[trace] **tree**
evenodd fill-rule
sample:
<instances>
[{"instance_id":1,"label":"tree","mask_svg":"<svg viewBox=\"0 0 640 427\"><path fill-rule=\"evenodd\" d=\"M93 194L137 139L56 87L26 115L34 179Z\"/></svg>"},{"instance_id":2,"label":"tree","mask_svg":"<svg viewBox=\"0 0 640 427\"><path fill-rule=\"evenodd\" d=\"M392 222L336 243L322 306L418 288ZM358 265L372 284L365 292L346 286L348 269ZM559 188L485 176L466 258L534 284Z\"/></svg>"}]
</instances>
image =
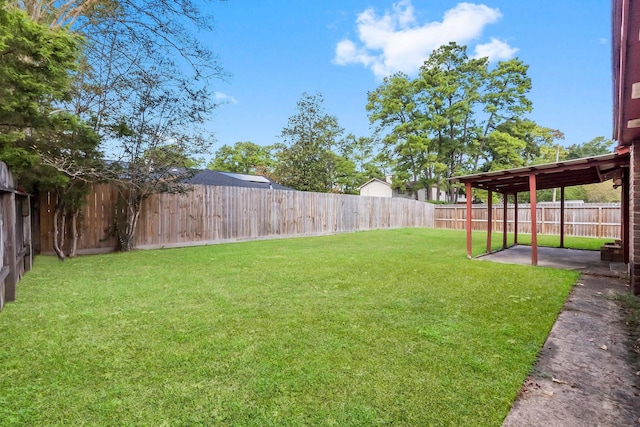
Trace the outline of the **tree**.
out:
<instances>
[{"instance_id":1,"label":"tree","mask_svg":"<svg viewBox=\"0 0 640 427\"><path fill-rule=\"evenodd\" d=\"M339 136L343 133L343 129L338 125L337 117L326 114L322 106L323 98L321 94L310 95L305 92L297 103L297 113L289 118L287 127L283 128L281 133L282 143L277 145L276 157L278 162L276 166L276 174L283 185L303 191L329 192L334 190L334 180L331 172L335 169L335 157L332 149L337 146Z\"/></svg>"},{"instance_id":2,"label":"tree","mask_svg":"<svg viewBox=\"0 0 640 427\"><path fill-rule=\"evenodd\" d=\"M437 161L445 181L460 172L473 170L472 159L478 149L481 132L476 113L481 107L482 96L481 89L486 83L487 68L488 62L486 58L478 59L468 59L466 52L466 47L451 43L433 51L422 67L417 81L420 91L419 97L420 107L424 112L423 128L430 134ZM453 191L449 194L453 197Z\"/></svg>"},{"instance_id":3,"label":"tree","mask_svg":"<svg viewBox=\"0 0 640 427\"><path fill-rule=\"evenodd\" d=\"M563 134L556 130L540 126L536 123L527 119L522 120L518 119L504 122L498 126L487 138L486 149L484 156L486 160L479 170L484 171L500 170L532 164L548 163L555 161L556 149L555 140L564 138Z\"/></svg>"},{"instance_id":4,"label":"tree","mask_svg":"<svg viewBox=\"0 0 640 427\"><path fill-rule=\"evenodd\" d=\"M435 168L435 156L424 128L424 112L420 111L417 104L418 88L416 84L411 82L405 74L398 73L384 79L382 85L372 92L368 93L367 109L371 123L377 123L376 134L387 132L382 141L383 148L382 153L385 158L393 162L396 179L400 177L400 182L396 181L395 185L403 186L410 180L417 196L417 190L430 184L434 178Z\"/></svg>"},{"instance_id":5,"label":"tree","mask_svg":"<svg viewBox=\"0 0 640 427\"><path fill-rule=\"evenodd\" d=\"M527 161L521 155L532 152L530 142L521 138L524 117L531 109L531 103L526 96L531 87L526 65L516 59L500 62L490 69L487 58L468 58L465 47L452 42L435 50L424 63L417 78L411 80L401 73L385 78L381 86L369 94L367 107L371 124L375 123L377 132L383 135L383 153L393 162L397 185L409 181L414 189L435 186L448 191L452 200L455 191L449 183L449 178L462 173L472 173L487 166L487 162L492 161L496 165L518 166Z\"/></svg>"},{"instance_id":6,"label":"tree","mask_svg":"<svg viewBox=\"0 0 640 427\"><path fill-rule=\"evenodd\" d=\"M421 97L425 113L425 126L432 136L437 154L437 161L445 166L443 170L446 184L448 179L461 173L475 173L487 158L488 145L493 143L494 148L499 144L506 160L510 162L520 163L514 154L525 146L515 135L505 133L505 127L499 131L500 126L506 123L521 120L531 109L531 104L526 96L532 85L526 73L528 67L516 59L500 62L491 70L487 58L468 59L466 47L451 43L435 50L421 68L421 73L418 79L424 93ZM453 198L453 189L449 186L450 198Z\"/></svg>"},{"instance_id":7,"label":"tree","mask_svg":"<svg viewBox=\"0 0 640 427\"><path fill-rule=\"evenodd\" d=\"M54 118L60 123L38 136L47 142L39 144L38 153L42 163L35 168L40 172L35 176L31 176L29 180L41 190L53 192L57 197L57 202L55 208L53 226L53 249L61 260L65 260L64 243L67 229L66 224L70 220L71 246L68 252L69 257L75 257L79 234L77 226L77 220L84 203L93 182L99 181L104 175L104 164L102 160L102 153L98 150L99 138L90 126L78 119L78 117L65 112L59 112Z\"/></svg>"},{"instance_id":8,"label":"tree","mask_svg":"<svg viewBox=\"0 0 640 427\"><path fill-rule=\"evenodd\" d=\"M135 247L135 234L142 201L155 193L185 191L184 181L194 172L189 169L195 156L206 152L212 139L196 131L204 119L204 115L211 107L206 96L190 88L187 81L175 80L172 67L167 67L164 61L160 60L156 66L138 70L128 79L132 86L124 88L130 99L121 105L119 121L109 128L107 136L119 152L118 160L114 165L112 177L118 184L124 216L117 230L119 249L129 250Z\"/></svg>"},{"instance_id":9,"label":"tree","mask_svg":"<svg viewBox=\"0 0 640 427\"><path fill-rule=\"evenodd\" d=\"M213 160L209 163L207 167L213 170L246 174L254 174L272 170L274 165L274 160L272 154L273 146L260 146L247 140L246 142L236 142L233 147L224 145L215 152Z\"/></svg>"},{"instance_id":10,"label":"tree","mask_svg":"<svg viewBox=\"0 0 640 427\"><path fill-rule=\"evenodd\" d=\"M122 0L118 1L80 0L63 3L33 0L28 2L16 2L35 19L54 28L66 26L85 36L86 41L74 85L74 97L63 107L91 123L103 142L104 150L114 157L112 176L120 185L125 219L117 228L121 250L128 250L134 246L134 236L141 201L155 192L181 190L181 176L188 164L181 164L170 152L179 152L189 159L206 149L208 139L203 137L200 127L204 119L214 108L208 83L211 78L223 78L224 74L214 54L197 39L196 32L211 29L212 18L203 13L199 3L188 0L177 2L166 0Z\"/></svg>"},{"instance_id":11,"label":"tree","mask_svg":"<svg viewBox=\"0 0 640 427\"><path fill-rule=\"evenodd\" d=\"M340 141L336 150L336 167L334 171L334 188L337 188L341 193L350 194L358 194L360 186L373 178L384 179L385 175L384 168L388 166L383 157L379 155L377 148L378 143L374 137L357 137L353 134L350 134Z\"/></svg>"},{"instance_id":12,"label":"tree","mask_svg":"<svg viewBox=\"0 0 640 427\"><path fill-rule=\"evenodd\" d=\"M477 172L481 160L485 152L485 145L490 138L497 139L503 139L503 148L513 152L517 150L525 156L507 156L509 167L527 163L526 154L535 151L526 136L535 134L541 129L534 123L528 120L523 120L524 116L532 111L532 102L525 96L531 89L531 81L527 74L528 66L517 59L512 60L499 62L493 70L489 71L482 101L484 116L482 131L479 140L479 146L476 151L472 170ZM510 128L513 124L523 128L514 133L504 132L504 128ZM497 131L501 135L492 135ZM510 137L505 140L506 135Z\"/></svg>"},{"instance_id":13,"label":"tree","mask_svg":"<svg viewBox=\"0 0 640 427\"><path fill-rule=\"evenodd\" d=\"M23 12L0 1L0 159L9 165L19 180L23 173L38 163L38 154L33 149L34 144L44 142L36 137L40 131L50 129L61 122L56 119L57 104L69 98L69 91L79 52L80 39L61 29L49 29L30 20Z\"/></svg>"},{"instance_id":14,"label":"tree","mask_svg":"<svg viewBox=\"0 0 640 427\"><path fill-rule=\"evenodd\" d=\"M598 136L587 142L580 144L573 144L566 147L566 154L564 158L568 160L586 157L590 157L612 153L612 146L614 142L610 139L607 139L603 136Z\"/></svg>"},{"instance_id":15,"label":"tree","mask_svg":"<svg viewBox=\"0 0 640 427\"><path fill-rule=\"evenodd\" d=\"M23 189L36 193L40 190L52 191L58 198L54 214L54 249L60 259L66 258L63 247L67 217L71 223L72 240L69 255L74 257L78 234L76 222L80 207L88 190L88 184L95 176L101 154L97 148L100 139L85 122L63 108L64 103L71 99L71 89L81 45L81 38L61 28L50 28L30 20L24 12L1 2L0 7L0 113L0 159L8 164Z\"/></svg>"}]
</instances>

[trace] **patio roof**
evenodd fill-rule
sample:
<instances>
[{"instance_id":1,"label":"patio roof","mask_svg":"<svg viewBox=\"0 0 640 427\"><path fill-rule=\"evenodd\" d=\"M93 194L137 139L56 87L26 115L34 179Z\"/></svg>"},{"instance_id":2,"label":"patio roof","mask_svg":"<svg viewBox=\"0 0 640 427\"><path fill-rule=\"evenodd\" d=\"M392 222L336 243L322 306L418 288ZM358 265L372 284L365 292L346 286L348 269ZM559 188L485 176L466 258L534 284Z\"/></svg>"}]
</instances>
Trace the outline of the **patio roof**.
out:
<instances>
[{"instance_id":1,"label":"patio roof","mask_svg":"<svg viewBox=\"0 0 640 427\"><path fill-rule=\"evenodd\" d=\"M601 182L611 179L615 180L614 185L622 187L622 232L623 248L625 263L629 258L629 243L626 237L629 227L628 216L629 204L628 195L629 177L628 170L630 159L629 147L618 147L615 153L554 163L535 165L520 168L476 174L452 178L452 182L464 183L467 195L471 194L472 188L487 190L489 194L488 200L487 239L486 252L491 253L492 217L492 192L504 194L503 213L503 230L507 230L507 200L509 195L514 195L514 244L517 244L518 217L517 199L516 195L521 192L530 192L531 252L531 263L536 266L538 261L537 240L537 222L536 191L542 189L561 188L560 203L561 207L560 218L560 246L564 248L564 187ZM467 197L466 221L467 241L467 257L472 258L472 197ZM507 231L503 235L503 249L507 248Z\"/></svg>"},{"instance_id":2,"label":"patio roof","mask_svg":"<svg viewBox=\"0 0 640 427\"><path fill-rule=\"evenodd\" d=\"M628 149L620 149L616 153L546 164L528 166L519 168L482 173L452 178L451 182L470 183L473 188L488 190L504 194L512 194L529 191L530 176L535 175L538 190L544 189L568 187L572 186L602 182L610 179L622 177L622 169L629 166L629 156Z\"/></svg>"}]
</instances>

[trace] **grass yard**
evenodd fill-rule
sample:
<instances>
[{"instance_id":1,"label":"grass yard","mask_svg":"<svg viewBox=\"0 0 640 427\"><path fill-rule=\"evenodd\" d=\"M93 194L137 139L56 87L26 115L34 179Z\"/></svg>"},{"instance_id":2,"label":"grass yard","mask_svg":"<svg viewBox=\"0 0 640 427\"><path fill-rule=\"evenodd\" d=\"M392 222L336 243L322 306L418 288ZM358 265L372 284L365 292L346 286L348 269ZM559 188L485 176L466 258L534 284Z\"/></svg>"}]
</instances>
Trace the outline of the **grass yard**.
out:
<instances>
[{"instance_id":1,"label":"grass yard","mask_svg":"<svg viewBox=\"0 0 640 427\"><path fill-rule=\"evenodd\" d=\"M80 257L62 262L52 257L37 257L33 269L18 286L18 301L7 305L0 315L0 425L168 425L304 426L435 425L500 426L578 275L574 272L466 260L465 232L427 229L398 229L320 237L265 241ZM478 234L474 247L483 248L484 234Z\"/></svg>"}]
</instances>

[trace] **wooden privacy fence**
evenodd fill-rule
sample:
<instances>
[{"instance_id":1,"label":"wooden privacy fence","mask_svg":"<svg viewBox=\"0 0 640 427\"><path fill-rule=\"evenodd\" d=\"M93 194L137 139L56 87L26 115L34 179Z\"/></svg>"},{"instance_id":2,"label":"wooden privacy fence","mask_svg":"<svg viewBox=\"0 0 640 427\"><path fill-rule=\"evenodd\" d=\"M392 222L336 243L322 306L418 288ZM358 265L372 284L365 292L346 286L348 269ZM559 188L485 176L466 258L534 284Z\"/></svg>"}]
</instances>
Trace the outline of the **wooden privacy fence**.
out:
<instances>
[{"instance_id":1,"label":"wooden privacy fence","mask_svg":"<svg viewBox=\"0 0 640 427\"><path fill-rule=\"evenodd\" d=\"M570 236L606 238L620 238L621 228L621 211L619 203L594 204L583 203L577 204L565 203L565 235ZM450 205L436 205L435 210L435 227L439 228L464 230L466 226L466 206ZM539 234L560 235L560 216L561 210L559 202L554 204L538 204L536 211L538 231ZM486 204L472 206L472 230L487 231L488 208ZM529 204L518 204L518 233L531 233L531 213ZM492 231L503 232L503 205L493 205L492 214ZM508 233L513 232L515 209L513 205L507 205Z\"/></svg>"},{"instance_id":2,"label":"wooden privacy fence","mask_svg":"<svg viewBox=\"0 0 640 427\"><path fill-rule=\"evenodd\" d=\"M17 283L26 271L30 270L32 266L30 199L28 195L15 189L14 180L6 165L0 162L0 239L1 243L0 248L0 311L4 306L5 301L14 301L16 297Z\"/></svg>"},{"instance_id":3,"label":"wooden privacy fence","mask_svg":"<svg viewBox=\"0 0 640 427\"><path fill-rule=\"evenodd\" d=\"M184 194L157 194L143 201L136 236L136 246L143 249L197 245L253 239L284 237L310 236L386 228L413 227L434 227L434 205L407 199L386 198L290 191L195 185L192 190ZM108 184L95 184L79 219L78 254L106 252L114 249L117 244L114 227L118 212L116 187ZM52 253L53 237L53 215L56 202L54 194L42 194L40 201L40 245L42 253Z\"/></svg>"}]
</instances>

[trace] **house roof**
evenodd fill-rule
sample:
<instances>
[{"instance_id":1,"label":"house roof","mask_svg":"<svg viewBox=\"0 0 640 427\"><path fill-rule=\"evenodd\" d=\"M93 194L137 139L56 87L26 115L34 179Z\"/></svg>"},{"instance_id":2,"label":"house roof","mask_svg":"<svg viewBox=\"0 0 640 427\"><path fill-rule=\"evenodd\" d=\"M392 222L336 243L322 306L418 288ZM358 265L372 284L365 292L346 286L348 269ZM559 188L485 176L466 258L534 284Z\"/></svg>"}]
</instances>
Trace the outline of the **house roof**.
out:
<instances>
[{"instance_id":1,"label":"house roof","mask_svg":"<svg viewBox=\"0 0 640 427\"><path fill-rule=\"evenodd\" d=\"M620 176L623 168L628 167L629 163L629 155L628 150L620 150L615 153L604 155L546 164L536 165L513 169L489 172L452 178L451 182L470 183L472 187L505 194L511 194L529 191L529 178L532 174L536 176L536 189L545 189L565 187L601 182Z\"/></svg>"},{"instance_id":2,"label":"house roof","mask_svg":"<svg viewBox=\"0 0 640 427\"><path fill-rule=\"evenodd\" d=\"M388 182L381 180L377 178L373 178L371 179L360 186L359 185L358 189L361 189L369 184L373 182L378 182L390 187L390 185Z\"/></svg>"},{"instance_id":3,"label":"house roof","mask_svg":"<svg viewBox=\"0 0 640 427\"><path fill-rule=\"evenodd\" d=\"M293 190L293 189L283 186L268 178L258 175L236 174L237 173L222 172L205 169L196 172L186 183L197 185L224 186L250 188L259 188L281 190Z\"/></svg>"},{"instance_id":4,"label":"house roof","mask_svg":"<svg viewBox=\"0 0 640 427\"><path fill-rule=\"evenodd\" d=\"M640 140L640 37L640 0L612 0L612 63L613 85L613 138L618 141L618 145L629 145L635 140Z\"/></svg>"}]
</instances>

